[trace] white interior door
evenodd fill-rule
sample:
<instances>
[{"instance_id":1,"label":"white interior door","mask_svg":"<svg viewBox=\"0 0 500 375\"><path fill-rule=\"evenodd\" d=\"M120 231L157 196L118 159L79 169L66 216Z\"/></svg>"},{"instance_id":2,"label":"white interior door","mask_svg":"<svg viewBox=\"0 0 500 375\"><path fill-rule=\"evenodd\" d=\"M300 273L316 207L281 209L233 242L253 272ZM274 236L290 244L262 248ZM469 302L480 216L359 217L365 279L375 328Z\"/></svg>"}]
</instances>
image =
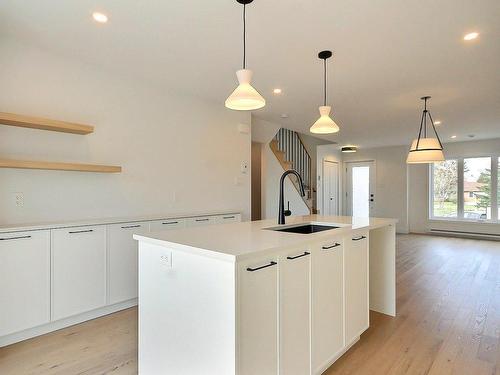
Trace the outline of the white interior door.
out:
<instances>
[{"instance_id":1,"label":"white interior door","mask_svg":"<svg viewBox=\"0 0 500 375\"><path fill-rule=\"evenodd\" d=\"M322 210L321 214L326 215L338 215L339 204L338 203L338 172L339 170L338 163L325 160L323 162L323 181Z\"/></svg>"},{"instance_id":2,"label":"white interior door","mask_svg":"<svg viewBox=\"0 0 500 375\"><path fill-rule=\"evenodd\" d=\"M347 163L346 172L346 198L347 216L366 217L373 216L375 205L375 161L367 161L365 162L351 162Z\"/></svg>"}]
</instances>

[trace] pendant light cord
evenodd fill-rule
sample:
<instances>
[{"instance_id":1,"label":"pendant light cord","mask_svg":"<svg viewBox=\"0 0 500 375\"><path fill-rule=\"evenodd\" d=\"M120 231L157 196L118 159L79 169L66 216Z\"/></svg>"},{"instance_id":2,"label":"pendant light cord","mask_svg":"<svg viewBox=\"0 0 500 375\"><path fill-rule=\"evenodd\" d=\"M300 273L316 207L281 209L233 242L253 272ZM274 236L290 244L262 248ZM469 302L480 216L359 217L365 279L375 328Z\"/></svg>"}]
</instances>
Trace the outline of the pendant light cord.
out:
<instances>
[{"instance_id":1,"label":"pendant light cord","mask_svg":"<svg viewBox=\"0 0 500 375\"><path fill-rule=\"evenodd\" d=\"M326 59L324 59L324 106L326 106L327 100L327 74L326 63Z\"/></svg>"},{"instance_id":2,"label":"pendant light cord","mask_svg":"<svg viewBox=\"0 0 500 375\"><path fill-rule=\"evenodd\" d=\"M244 4L243 11L243 69L246 69L246 4Z\"/></svg>"}]
</instances>

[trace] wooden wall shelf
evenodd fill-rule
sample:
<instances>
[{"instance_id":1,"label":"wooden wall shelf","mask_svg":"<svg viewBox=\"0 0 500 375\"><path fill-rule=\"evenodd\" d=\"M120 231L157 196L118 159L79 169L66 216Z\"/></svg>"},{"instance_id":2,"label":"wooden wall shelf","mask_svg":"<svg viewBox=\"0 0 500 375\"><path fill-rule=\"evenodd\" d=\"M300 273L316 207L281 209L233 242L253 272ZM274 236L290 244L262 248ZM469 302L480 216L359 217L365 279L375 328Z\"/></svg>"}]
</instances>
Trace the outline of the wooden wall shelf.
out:
<instances>
[{"instance_id":1,"label":"wooden wall shelf","mask_svg":"<svg viewBox=\"0 0 500 375\"><path fill-rule=\"evenodd\" d=\"M34 169L49 170L75 171L105 173L120 173L123 169L119 166L97 165L90 164L68 163L55 162L37 161L12 160L10 159L0 159L0 168Z\"/></svg>"},{"instance_id":2,"label":"wooden wall shelf","mask_svg":"<svg viewBox=\"0 0 500 375\"><path fill-rule=\"evenodd\" d=\"M34 117L1 112L0 113L0 124L19 127L61 132L84 135L92 133L94 131L94 127L89 125L80 124Z\"/></svg>"}]
</instances>

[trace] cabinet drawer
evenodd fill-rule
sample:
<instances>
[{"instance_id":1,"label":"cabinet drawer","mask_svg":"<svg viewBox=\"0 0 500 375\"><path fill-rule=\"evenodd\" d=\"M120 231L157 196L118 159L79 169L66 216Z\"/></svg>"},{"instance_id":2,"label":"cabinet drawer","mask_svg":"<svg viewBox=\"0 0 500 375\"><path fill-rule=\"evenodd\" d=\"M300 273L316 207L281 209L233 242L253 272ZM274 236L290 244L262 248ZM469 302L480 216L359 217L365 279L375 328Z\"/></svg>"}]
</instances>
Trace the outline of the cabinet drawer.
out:
<instances>
[{"instance_id":1,"label":"cabinet drawer","mask_svg":"<svg viewBox=\"0 0 500 375\"><path fill-rule=\"evenodd\" d=\"M35 231L0 234L0 336L9 334L50 322L50 231Z\"/></svg>"},{"instance_id":2,"label":"cabinet drawer","mask_svg":"<svg viewBox=\"0 0 500 375\"><path fill-rule=\"evenodd\" d=\"M186 227L186 220L184 219L165 219L163 220L151 221L149 225L150 229L151 232L158 231L174 229Z\"/></svg>"},{"instance_id":3,"label":"cabinet drawer","mask_svg":"<svg viewBox=\"0 0 500 375\"><path fill-rule=\"evenodd\" d=\"M199 217L187 218L186 221L186 225L189 227L194 227L199 226L210 225L215 224L219 222L218 217L219 216L202 216L204 217Z\"/></svg>"},{"instance_id":4,"label":"cabinet drawer","mask_svg":"<svg viewBox=\"0 0 500 375\"><path fill-rule=\"evenodd\" d=\"M108 291L109 293L108 300L110 304L121 302L138 297L138 242L133 239L133 234L149 231L149 222L133 222L128 223L116 224L107 226L108 250Z\"/></svg>"},{"instance_id":5,"label":"cabinet drawer","mask_svg":"<svg viewBox=\"0 0 500 375\"><path fill-rule=\"evenodd\" d=\"M93 226L91 227L84 227L57 229L51 231L52 241L52 282L53 302L52 319L56 320L104 306L106 302L106 226Z\"/></svg>"}]
</instances>

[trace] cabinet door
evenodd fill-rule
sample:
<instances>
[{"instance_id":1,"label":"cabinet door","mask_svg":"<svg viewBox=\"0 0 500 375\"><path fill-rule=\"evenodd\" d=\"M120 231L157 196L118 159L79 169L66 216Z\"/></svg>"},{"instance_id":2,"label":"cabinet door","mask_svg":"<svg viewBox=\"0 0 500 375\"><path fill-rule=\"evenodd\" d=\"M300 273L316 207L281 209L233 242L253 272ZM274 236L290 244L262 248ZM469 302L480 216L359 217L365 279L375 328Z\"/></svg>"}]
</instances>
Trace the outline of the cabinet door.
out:
<instances>
[{"instance_id":1,"label":"cabinet door","mask_svg":"<svg viewBox=\"0 0 500 375\"><path fill-rule=\"evenodd\" d=\"M239 350L238 365L240 375L278 375L278 269L276 259L264 258L240 265L238 269L238 296L239 300L238 319L238 335L239 339L238 346Z\"/></svg>"},{"instance_id":2,"label":"cabinet door","mask_svg":"<svg viewBox=\"0 0 500 375\"><path fill-rule=\"evenodd\" d=\"M104 306L106 302L106 226L94 226L92 227L69 228L52 230L52 262L53 272L52 279L53 302L52 319L56 320Z\"/></svg>"},{"instance_id":3,"label":"cabinet door","mask_svg":"<svg viewBox=\"0 0 500 375\"><path fill-rule=\"evenodd\" d=\"M219 221L217 216L205 216L203 217L199 217L187 218L186 221L186 226L190 227L194 227L208 225L216 224Z\"/></svg>"},{"instance_id":4,"label":"cabinet door","mask_svg":"<svg viewBox=\"0 0 500 375\"><path fill-rule=\"evenodd\" d=\"M311 258L310 250L297 249L290 252L286 255L280 258L279 268L280 286L280 309L279 313L280 319L280 369L279 373L282 375L303 375L310 374L310 285L310 276Z\"/></svg>"},{"instance_id":5,"label":"cabinet door","mask_svg":"<svg viewBox=\"0 0 500 375\"><path fill-rule=\"evenodd\" d=\"M333 240L323 243L314 248L312 254L312 352L313 374L319 374L324 372L331 362L335 355L344 348L344 292L343 259L343 245L340 239Z\"/></svg>"},{"instance_id":6,"label":"cabinet door","mask_svg":"<svg viewBox=\"0 0 500 375\"><path fill-rule=\"evenodd\" d=\"M364 331L369 327L369 288L368 247L368 232L360 232L354 234L350 237L345 238L345 308L346 330L346 345L348 345Z\"/></svg>"},{"instance_id":7,"label":"cabinet door","mask_svg":"<svg viewBox=\"0 0 500 375\"><path fill-rule=\"evenodd\" d=\"M108 281L109 303L112 304L132 299L138 297L138 242L133 239L133 234L148 231L149 223L141 222L128 223L111 225L107 225L108 251Z\"/></svg>"},{"instance_id":8,"label":"cabinet door","mask_svg":"<svg viewBox=\"0 0 500 375\"><path fill-rule=\"evenodd\" d=\"M30 231L4 234L0 234L0 336L16 332L50 322L50 231Z\"/></svg>"},{"instance_id":9,"label":"cabinet door","mask_svg":"<svg viewBox=\"0 0 500 375\"><path fill-rule=\"evenodd\" d=\"M184 228L186 225L186 220L184 219L166 219L162 220L159 220L150 222L150 230L154 232L155 231L167 230L171 229Z\"/></svg>"}]
</instances>

